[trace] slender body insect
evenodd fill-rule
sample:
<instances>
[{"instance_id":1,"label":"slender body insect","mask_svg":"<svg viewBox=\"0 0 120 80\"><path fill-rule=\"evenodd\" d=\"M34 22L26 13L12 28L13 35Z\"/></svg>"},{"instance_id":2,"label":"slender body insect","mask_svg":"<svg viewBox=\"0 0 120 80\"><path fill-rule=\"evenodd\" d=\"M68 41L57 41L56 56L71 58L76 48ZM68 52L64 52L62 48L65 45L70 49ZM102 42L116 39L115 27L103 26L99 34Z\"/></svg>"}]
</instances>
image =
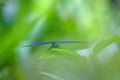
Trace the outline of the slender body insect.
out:
<instances>
[{"instance_id":1,"label":"slender body insect","mask_svg":"<svg viewBox=\"0 0 120 80\"><path fill-rule=\"evenodd\" d=\"M53 41L49 42L37 42L33 44L25 46L24 47L39 46L42 45L51 44L51 47L48 49L55 48L59 48L61 46L58 44L64 44L71 43L69 44L74 43L86 43L88 42L84 42L74 41Z\"/></svg>"}]
</instances>

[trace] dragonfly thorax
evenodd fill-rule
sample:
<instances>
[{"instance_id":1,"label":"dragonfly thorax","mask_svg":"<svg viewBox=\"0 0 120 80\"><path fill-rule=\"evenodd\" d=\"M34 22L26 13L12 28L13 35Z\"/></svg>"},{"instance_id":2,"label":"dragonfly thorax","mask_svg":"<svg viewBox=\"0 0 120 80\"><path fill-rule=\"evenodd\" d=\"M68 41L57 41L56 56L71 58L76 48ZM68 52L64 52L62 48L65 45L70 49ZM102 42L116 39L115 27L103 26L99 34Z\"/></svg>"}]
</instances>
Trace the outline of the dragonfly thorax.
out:
<instances>
[{"instance_id":1,"label":"dragonfly thorax","mask_svg":"<svg viewBox=\"0 0 120 80\"><path fill-rule=\"evenodd\" d=\"M52 47L56 48L60 47L59 46L58 42L52 42Z\"/></svg>"},{"instance_id":2,"label":"dragonfly thorax","mask_svg":"<svg viewBox=\"0 0 120 80\"><path fill-rule=\"evenodd\" d=\"M49 49L55 48L59 48L59 46L58 42L51 42L52 45L51 46Z\"/></svg>"}]
</instances>

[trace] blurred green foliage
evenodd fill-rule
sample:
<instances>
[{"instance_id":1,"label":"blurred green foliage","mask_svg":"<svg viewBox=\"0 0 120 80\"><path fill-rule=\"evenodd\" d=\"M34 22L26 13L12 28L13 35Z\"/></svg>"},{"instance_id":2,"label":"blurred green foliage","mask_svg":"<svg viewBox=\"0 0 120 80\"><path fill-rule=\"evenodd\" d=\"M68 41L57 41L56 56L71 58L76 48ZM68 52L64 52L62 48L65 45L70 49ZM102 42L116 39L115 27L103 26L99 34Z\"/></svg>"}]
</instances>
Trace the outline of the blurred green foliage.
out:
<instances>
[{"instance_id":1,"label":"blurred green foliage","mask_svg":"<svg viewBox=\"0 0 120 80\"><path fill-rule=\"evenodd\" d=\"M0 80L119 80L120 78L120 63L119 65L120 59L120 42L119 44L120 36L120 21L120 5L120 0L28 0L0 0L0 40L1 44L0 49ZM55 41L57 40L71 40L88 42L88 44L67 44L61 45L61 49L56 49L48 50L49 45L42 46L38 47L22 47L35 42L46 41Z\"/></svg>"}]
</instances>

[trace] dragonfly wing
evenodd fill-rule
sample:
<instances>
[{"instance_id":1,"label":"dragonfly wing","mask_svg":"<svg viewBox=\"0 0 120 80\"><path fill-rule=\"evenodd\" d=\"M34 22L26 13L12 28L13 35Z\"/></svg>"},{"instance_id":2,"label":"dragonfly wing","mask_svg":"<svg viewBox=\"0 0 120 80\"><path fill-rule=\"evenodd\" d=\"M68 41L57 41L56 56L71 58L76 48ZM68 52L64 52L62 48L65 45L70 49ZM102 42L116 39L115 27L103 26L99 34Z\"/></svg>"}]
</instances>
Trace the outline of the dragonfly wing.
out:
<instances>
[{"instance_id":1,"label":"dragonfly wing","mask_svg":"<svg viewBox=\"0 0 120 80\"><path fill-rule=\"evenodd\" d=\"M56 41L59 43L86 43L88 42L84 42L76 41Z\"/></svg>"},{"instance_id":2,"label":"dragonfly wing","mask_svg":"<svg viewBox=\"0 0 120 80\"><path fill-rule=\"evenodd\" d=\"M36 43L35 43L31 45L23 46L25 47L36 46L48 44L52 43L50 42L38 42Z\"/></svg>"}]
</instances>

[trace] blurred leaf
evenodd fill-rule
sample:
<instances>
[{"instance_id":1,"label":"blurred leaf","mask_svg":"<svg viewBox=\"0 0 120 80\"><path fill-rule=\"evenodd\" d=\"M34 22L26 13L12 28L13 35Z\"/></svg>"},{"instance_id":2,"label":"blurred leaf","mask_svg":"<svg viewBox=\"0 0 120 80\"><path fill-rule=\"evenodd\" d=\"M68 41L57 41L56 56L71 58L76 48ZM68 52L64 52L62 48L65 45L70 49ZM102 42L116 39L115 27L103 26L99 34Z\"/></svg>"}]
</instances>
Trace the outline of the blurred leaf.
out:
<instances>
[{"instance_id":1,"label":"blurred leaf","mask_svg":"<svg viewBox=\"0 0 120 80\"><path fill-rule=\"evenodd\" d=\"M100 41L98 44L97 43L93 50L93 54L91 55L95 56L106 47L111 44L120 40L120 36L116 36L105 40Z\"/></svg>"},{"instance_id":2,"label":"blurred leaf","mask_svg":"<svg viewBox=\"0 0 120 80\"><path fill-rule=\"evenodd\" d=\"M58 76L56 76L56 75L44 72L39 73L47 76L53 79L54 80L64 80Z\"/></svg>"},{"instance_id":3,"label":"blurred leaf","mask_svg":"<svg viewBox=\"0 0 120 80\"><path fill-rule=\"evenodd\" d=\"M62 49L61 49L54 48L50 50L45 53L42 54L38 60L41 60L45 58L52 58L63 55L63 56L66 55L79 56L76 52L68 50Z\"/></svg>"},{"instance_id":4,"label":"blurred leaf","mask_svg":"<svg viewBox=\"0 0 120 80\"><path fill-rule=\"evenodd\" d=\"M33 22L25 24L26 25L19 25L20 27L19 29L16 29L9 33L9 35L6 35L4 39L4 41L2 41L0 48L0 65L1 63L0 67L5 68L3 67L10 65L8 64L12 65L10 64L14 65L13 64L16 59L16 55L14 51L16 46L20 43L20 41L24 39L25 37L35 25L38 20L39 22L39 18L38 18L33 21ZM22 27L20 26L24 26Z\"/></svg>"}]
</instances>

